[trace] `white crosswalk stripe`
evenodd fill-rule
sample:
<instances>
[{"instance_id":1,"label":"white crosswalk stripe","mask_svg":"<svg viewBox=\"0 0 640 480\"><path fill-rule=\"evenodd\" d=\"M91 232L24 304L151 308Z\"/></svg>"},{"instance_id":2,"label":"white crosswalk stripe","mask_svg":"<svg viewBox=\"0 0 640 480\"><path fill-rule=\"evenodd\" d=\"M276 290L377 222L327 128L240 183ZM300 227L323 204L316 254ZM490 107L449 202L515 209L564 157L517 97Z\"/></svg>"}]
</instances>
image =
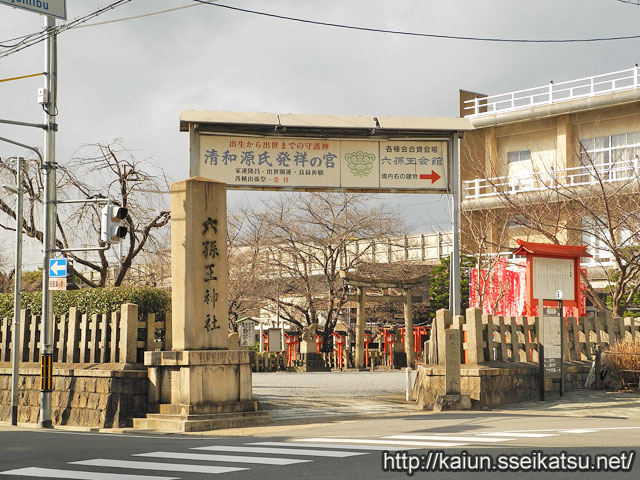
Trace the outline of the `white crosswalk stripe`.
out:
<instances>
[{"instance_id":1,"label":"white crosswalk stripe","mask_svg":"<svg viewBox=\"0 0 640 480\"><path fill-rule=\"evenodd\" d=\"M507 436L517 438L541 438L555 436L557 435L555 434L529 433L523 432L483 432L476 434L482 437Z\"/></svg>"},{"instance_id":2,"label":"white crosswalk stripe","mask_svg":"<svg viewBox=\"0 0 640 480\"><path fill-rule=\"evenodd\" d=\"M134 454L134 456L151 457L174 459L225 462L240 463L249 463L269 465L286 465L310 462L313 460L284 458L278 457L265 457L251 456L229 455L201 454L190 453L171 452L160 451L138 454Z\"/></svg>"},{"instance_id":3,"label":"white crosswalk stripe","mask_svg":"<svg viewBox=\"0 0 640 480\"><path fill-rule=\"evenodd\" d=\"M406 440L407 441L393 440L370 439L334 438L311 438L309 439L298 439L298 441L304 442L308 441L318 443L347 443L360 444L383 445L387 445L392 448L399 447L410 446L431 448L432 447L456 447L465 445L465 443L459 442L422 442Z\"/></svg>"},{"instance_id":4,"label":"white crosswalk stripe","mask_svg":"<svg viewBox=\"0 0 640 480\"><path fill-rule=\"evenodd\" d=\"M355 456L365 454L360 452L352 452L336 451L312 449L271 448L263 447L243 446L241 447L235 446L213 445L215 446L195 447L191 449L196 450L219 451L249 453L272 454L295 455L326 457L335 457L337 458Z\"/></svg>"},{"instance_id":5,"label":"white crosswalk stripe","mask_svg":"<svg viewBox=\"0 0 640 480\"><path fill-rule=\"evenodd\" d=\"M515 440L511 438L488 436L485 436L484 438L476 436L458 435L442 435L437 434L433 435L396 435L384 437L383 438L403 440L414 440L437 441L458 441L475 443L473 442L495 443Z\"/></svg>"},{"instance_id":6,"label":"white crosswalk stripe","mask_svg":"<svg viewBox=\"0 0 640 480\"><path fill-rule=\"evenodd\" d=\"M371 445L354 445L342 444L320 443L308 443L286 442L255 442L248 444L251 445L278 446L297 447L305 447L324 448L353 450L380 451L389 450L389 446ZM406 450L411 450L419 447L402 447Z\"/></svg>"},{"instance_id":7,"label":"white crosswalk stripe","mask_svg":"<svg viewBox=\"0 0 640 480\"><path fill-rule=\"evenodd\" d=\"M180 480L179 477L151 476L147 475L118 474L97 472L79 471L56 469L33 467L29 467L0 472L0 475L25 476L29 477L70 479L87 480Z\"/></svg>"},{"instance_id":8,"label":"white crosswalk stripe","mask_svg":"<svg viewBox=\"0 0 640 480\"><path fill-rule=\"evenodd\" d=\"M246 468L199 465L152 462L146 462L122 460L100 459L87 460L70 462L69 463L75 465L92 466L116 468L126 468L148 470L156 470L182 472L203 473L216 474L227 473L235 471L246 470Z\"/></svg>"}]
</instances>

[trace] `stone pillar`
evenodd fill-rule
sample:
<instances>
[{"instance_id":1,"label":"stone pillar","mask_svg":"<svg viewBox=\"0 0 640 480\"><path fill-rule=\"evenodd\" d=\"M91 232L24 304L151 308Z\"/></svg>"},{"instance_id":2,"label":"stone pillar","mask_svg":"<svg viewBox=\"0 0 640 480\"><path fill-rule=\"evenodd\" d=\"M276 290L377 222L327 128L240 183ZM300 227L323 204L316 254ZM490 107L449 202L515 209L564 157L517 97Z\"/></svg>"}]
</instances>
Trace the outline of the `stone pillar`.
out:
<instances>
[{"instance_id":1,"label":"stone pillar","mask_svg":"<svg viewBox=\"0 0 640 480\"><path fill-rule=\"evenodd\" d=\"M445 395L460 395L461 391L460 369L461 365L460 340L460 331L456 329L446 329L444 334L445 352Z\"/></svg>"},{"instance_id":2,"label":"stone pillar","mask_svg":"<svg viewBox=\"0 0 640 480\"><path fill-rule=\"evenodd\" d=\"M436 313L436 317L435 321L436 325L436 330L435 341L437 348L438 364L442 365L445 361L445 352L444 331L450 327L452 322L452 316L450 311L446 309L439 309Z\"/></svg>"},{"instance_id":3,"label":"stone pillar","mask_svg":"<svg viewBox=\"0 0 640 480\"><path fill-rule=\"evenodd\" d=\"M405 324L405 339L404 344L407 361L407 366L411 368L415 368L415 354L413 330L412 294L410 287L405 290L404 314Z\"/></svg>"},{"instance_id":4,"label":"stone pillar","mask_svg":"<svg viewBox=\"0 0 640 480\"><path fill-rule=\"evenodd\" d=\"M365 311L365 287L357 287L357 293L359 297L357 311L356 329L355 348L356 351L355 368L365 368L364 347L364 337L366 320Z\"/></svg>"},{"instance_id":5,"label":"stone pillar","mask_svg":"<svg viewBox=\"0 0 640 480\"><path fill-rule=\"evenodd\" d=\"M172 308L172 349L179 351L188 350L227 349L228 327L228 272L226 246L226 185L197 178L171 184Z\"/></svg>"},{"instance_id":6,"label":"stone pillar","mask_svg":"<svg viewBox=\"0 0 640 480\"><path fill-rule=\"evenodd\" d=\"M252 399L251 361L253 352L238 349L236 333L229 339L228 316L228 272L226 248L226 185L197 177L171 185L172 301L172 351L145 351L145 365L149 366L150 398L156 405L150 405L151 412L144 418L134 418L134 427L170 431L193 431L247 425L269 421L269 415L259 410L258 402Z\"/></svg>"}]
</instances>

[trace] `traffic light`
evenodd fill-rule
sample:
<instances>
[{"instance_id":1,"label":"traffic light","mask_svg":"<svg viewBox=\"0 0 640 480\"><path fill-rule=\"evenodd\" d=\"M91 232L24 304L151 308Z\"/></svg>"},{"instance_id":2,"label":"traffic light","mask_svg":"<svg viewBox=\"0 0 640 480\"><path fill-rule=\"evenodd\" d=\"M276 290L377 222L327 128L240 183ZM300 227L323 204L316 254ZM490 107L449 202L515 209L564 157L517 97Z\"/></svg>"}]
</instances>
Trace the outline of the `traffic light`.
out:
<instances>
[{"instance_id":1,"label":"traffic light","mask_svg":"<svg viewBox=\"0 0 640 480\"><path fill-rule=\"evenodd\" d=\"M127 228L123 225L123 221L126 217L129 209L115 205L108 205L103 207L101 217L101 240L110 244L115 244L119 243L121 239L125 237L127 233Z\"/></svg>"}]
</instances>

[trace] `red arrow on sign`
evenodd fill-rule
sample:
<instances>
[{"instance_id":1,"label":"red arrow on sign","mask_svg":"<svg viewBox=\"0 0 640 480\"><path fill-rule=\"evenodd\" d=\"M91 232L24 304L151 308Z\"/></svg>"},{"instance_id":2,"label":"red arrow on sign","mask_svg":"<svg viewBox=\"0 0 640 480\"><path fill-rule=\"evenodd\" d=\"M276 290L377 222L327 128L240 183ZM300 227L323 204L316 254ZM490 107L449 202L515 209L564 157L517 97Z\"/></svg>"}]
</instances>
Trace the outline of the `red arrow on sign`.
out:
<instances>
[{"instance_id":1,"label":"red arrow on sign","mask_svg":"<svg viewBox=\"0 0 640 480\"><path fill-rule=\"evenodd\" d=\"M419 179L430 180L432 181L432 184L436 181L442 177L436 173L436 172L432 170L431 174L421 174L419 175Z\"/></svg>"}]
</instances>

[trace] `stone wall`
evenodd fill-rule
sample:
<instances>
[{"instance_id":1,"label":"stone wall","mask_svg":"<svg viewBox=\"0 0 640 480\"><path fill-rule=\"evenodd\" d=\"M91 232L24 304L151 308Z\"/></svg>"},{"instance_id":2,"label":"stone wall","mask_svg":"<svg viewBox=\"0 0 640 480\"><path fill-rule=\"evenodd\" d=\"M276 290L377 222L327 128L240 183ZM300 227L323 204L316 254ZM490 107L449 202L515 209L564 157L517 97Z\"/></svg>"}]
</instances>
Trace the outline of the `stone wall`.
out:
<instances>
[{"instance_id":1,"label":"stone wall","mask_svg":"<svg viewBox=\"0 0 640 480\"><path fill-rule=\"evenodd\" d=\"M535 399L539 399L539 388L538 365L530 363L510 363L492 362L487 365L461 365L461 395L470 395L473 409L488 408L495 408L501 405ZM431 409L438 394L445 395L445 367L437 365L419 365L417 377L413 388L412 397L421 408ZM585 381L592 362L577 362L565 362L565 390L569 391L584 387ZM559 380L545 379L545 392L559 392Z\"/></svg>"},{"instance_id":2,"label":"stone wall","mask_svg":"<svg viewBox=\"0 0 640 480\"><path fill-rule=\"evenodd\" d=\"M104 428L132 426L132 417L144 415L148 394L147 368L131 369L132 365L114 364L56 364L53 374L52 411L52 420L55 425L68 425ZM39 423L40 403L40 365L35 363L23 363L20 368L18 421L26 423ZM0 421L11 421L11 365L7 363L0 363Z\"/></svg>"}]
</instances>

